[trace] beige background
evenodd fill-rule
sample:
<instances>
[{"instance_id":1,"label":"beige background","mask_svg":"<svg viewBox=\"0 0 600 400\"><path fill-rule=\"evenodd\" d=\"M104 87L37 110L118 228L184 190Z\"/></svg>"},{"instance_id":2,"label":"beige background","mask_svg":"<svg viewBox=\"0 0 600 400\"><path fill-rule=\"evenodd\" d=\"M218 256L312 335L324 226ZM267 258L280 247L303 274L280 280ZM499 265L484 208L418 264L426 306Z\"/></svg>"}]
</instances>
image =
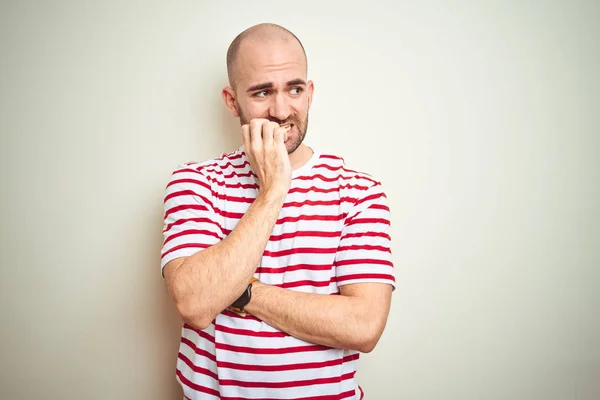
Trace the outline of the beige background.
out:
<instances>
[{"instance_id":1,"label":"beige background","mask_svg":"<svg viewBox=\"0 0 600 400\"><path fill-rule=\"evenodd\" d=\"M235 34L254 23L269 21L285 25L301 37L309 56L309 74L316 86L307 142L316 148L344 156L348 164L376 175L387 188L393 215L393 248L398 282L388 326L376 350L361 359L359 378L370 399L600 399L599 182L600 5L593 1L498 2L370 2L352 7L348 2L303 1L181 2L3 1L0 10L0 111L2 196L0 306L0 399L178 399L180 393L173 377L180 328L159 273L163 190L172 169L180 162L207 159L238 146L238 123L227 115L219 97L225 81L225 50Z\"/></svg>"}]
</instances>

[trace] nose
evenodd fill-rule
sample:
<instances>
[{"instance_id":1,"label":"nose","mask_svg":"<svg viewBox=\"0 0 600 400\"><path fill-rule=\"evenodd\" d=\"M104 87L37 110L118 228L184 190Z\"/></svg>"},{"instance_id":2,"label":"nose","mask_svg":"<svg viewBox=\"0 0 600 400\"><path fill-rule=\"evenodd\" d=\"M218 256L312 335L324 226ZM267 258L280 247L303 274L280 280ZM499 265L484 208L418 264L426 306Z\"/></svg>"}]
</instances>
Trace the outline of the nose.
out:
<instances>
[{"instance_id":1,"label":"nose","mask_svg":"<svg viewBox=\"0 0 600 400\"><path fill-rule=\"evenodd\" d=\"M278 95L272 97L272 102L270 106L269 111L270 116L276 118L281 121L285 121L290 114L290 108L286 98L285 94L281 93L276 94Z\"/></svg>"}]
</instances>

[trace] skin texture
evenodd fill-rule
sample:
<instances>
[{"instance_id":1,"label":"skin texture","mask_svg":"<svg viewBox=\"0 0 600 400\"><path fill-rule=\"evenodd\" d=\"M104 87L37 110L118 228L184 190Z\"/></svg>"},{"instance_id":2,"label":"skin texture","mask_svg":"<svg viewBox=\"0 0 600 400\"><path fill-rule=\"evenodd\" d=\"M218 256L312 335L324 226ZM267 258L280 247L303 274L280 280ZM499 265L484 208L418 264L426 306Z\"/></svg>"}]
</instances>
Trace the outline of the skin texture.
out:
<instances>
[{"instance_id":1,"label":"skin texture","mask_svg":"<svg viewBox=\"0 0 600 400\"><path fill-rule=\"evenodd\" d=\"M175 259L165 266L164 275L171 296L182 318L188 323L200 329L206 328L218 314L234 302L246 288L260 260L291 183L291 171L305 164L314 152L302 142L308 128L308 116L315 84L306 78L306 59L303 48L296 38L281 27L264 24L249 29L238 45L229 75L231 84L222 91L224 103L234 117L239 118L245 151L259 182L259 194L231 234L219 243L191 256ZM368 352L374 348L384 329L389 311L392 287L386 284L364 283L340 286L340 296L301 293L255 282L252 291L252 299L244 310L283 332L312 343L333 347Z\"/></svg>"}]
</instances>

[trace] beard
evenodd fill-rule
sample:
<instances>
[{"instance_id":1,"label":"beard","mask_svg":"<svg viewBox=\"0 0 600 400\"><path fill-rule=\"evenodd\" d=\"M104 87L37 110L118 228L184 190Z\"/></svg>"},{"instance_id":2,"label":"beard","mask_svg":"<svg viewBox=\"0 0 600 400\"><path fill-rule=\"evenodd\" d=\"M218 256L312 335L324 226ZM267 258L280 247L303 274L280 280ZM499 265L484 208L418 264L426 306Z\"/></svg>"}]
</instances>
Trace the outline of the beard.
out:
<instances>
[{"instance_id":1,"label":"beard","mask_svg":"<svg viewBox=\"0 0 600 400\"><path fill-rule=\"evenodd\" d=\"M286 143L286 147L288 154L292 154L302 143L306 135L308 124L308 111L303 121L298 118L297 116L291 115L285 120L280 120L276 118L269 116L265 117L270 121L275 122L281 125L289 123L294 125L296 129L297 133L291 136L288 133L288 142ZM241 125L249 124L250 120L244 114L238 102L238 112L240 120Z\"/></svg>"}]
</instances>

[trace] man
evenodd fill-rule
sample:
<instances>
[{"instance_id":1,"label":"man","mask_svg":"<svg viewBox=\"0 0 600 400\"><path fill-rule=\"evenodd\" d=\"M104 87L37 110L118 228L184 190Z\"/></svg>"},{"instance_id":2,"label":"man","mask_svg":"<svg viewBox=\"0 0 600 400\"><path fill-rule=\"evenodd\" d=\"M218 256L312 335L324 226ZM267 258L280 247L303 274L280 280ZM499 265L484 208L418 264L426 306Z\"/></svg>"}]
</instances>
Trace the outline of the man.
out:
<instances>
[{"instance_id":1,"label":"man","mask_svg":"<svg viewBox=\"0 0 600 400\"><path fill-rule=\"evenodd\" d=\"M171 296L184 322L176 376L188 399L360 399L363 395L354 378L359 352L371 352L385 327L395 282L391 257L387 200L379 182L368 175L348 169L340 157L316 152L304 144L314 86L307 78L307 61L303 46L292 33L277 25L261 24L242 32L232 43L227 54L229 84L222 93L225 104L234 117L240 117L243 148L207 162L182 164L174 172L166 190L164 239L161 267Z\"/></svg>"}]
</instances>

